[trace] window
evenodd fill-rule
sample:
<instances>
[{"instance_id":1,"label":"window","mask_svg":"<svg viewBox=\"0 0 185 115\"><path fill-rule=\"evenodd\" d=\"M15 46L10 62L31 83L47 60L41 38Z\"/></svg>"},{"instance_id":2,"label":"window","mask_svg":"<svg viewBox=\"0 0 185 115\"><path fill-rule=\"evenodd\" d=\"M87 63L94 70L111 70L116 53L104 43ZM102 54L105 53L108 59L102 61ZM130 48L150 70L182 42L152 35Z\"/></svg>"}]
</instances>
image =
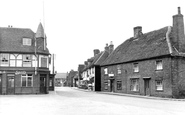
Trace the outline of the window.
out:
<instances>
[{"instance_id":1,"label":"window","mask_svg":"<svg viewBox=\"0 0 185 115\"><path fill-rule=\"evenodd\" d=\"M138 63L134 63L133 66L133 71L135 72L139 72L139 68Z\"/></svg>"},{"instance_id":2,"label":"window","mask_svg":"<svg viewBox=\"0 0 185 115\"><path fill-rule=\"evenodd\" d=\"M22 55L20 53L17 57L16 67L22 67Z\"/></svg>"},{"instance_id":3,"label":"window","mask_svg":"<svg viewBox=\"0 0 185 115\"><path fill-rule=\"evenodd\" d=\"M137 78L133 79L131 79L131 91L139 91L139 79Z\"/></svg>"},{"instance_id":4,"label":"window","mask_svg":"<svg viewBox=\"0 0 185 115\"><path fill-rule=\"evenodd\" d=\"M31 67L31 63L32 61L31 62L31 58L32 60L31 55L23 55L23 67Z\"/></svg>"},{"instance_id":5,"label":"window","mask_svg":"<svg viewBox=\"0 0 185 115\"><path fill-rule=\"evenodd\" d=\"M162 80L157 80L156 83L156 90L158 91L162 91L163 89L163 87Z\"/></svg>"},{"instance_id":6,"label":"window","mask_svg":"<svg viewBox=\"0 0 185 115\"><path fill-rule=\"evenodd\" d=\"M157 60L156 63L156 70L162 70L163 68L162 60Z\"/></svg>"},{"instance_id":7,"label":"window","mask_svg":"<svg viewBox=\"0 0 185 115\"><path fill-rule=\"evenodd\" d=\"M15 67L16 63L15 65L16 60L14 59L16 59L14 54L10 54L10 65L11 67Z\"/></svg>"},{"instance_id":8,"label":"window","mask_svg":"<svg viewBox=\"0 0 185 115\"><path fill-rule=\"evenodd\" d=\"M107 90L108 90L108 82L104 82L104 89Z\"/></svg>"},{"instance_id":9,"label":"window","mask_svg":"<svg viewBox=\"0 0 185 115\"><path fill-rule=\"evenodd\" d=\"M32 55L32 67L37 67L37 57L34 55Z\"/></svg>"},{"instance_id":10,"label":"window","mask_svg":"<svg viewBox=\"0 0 185 115\"><path fill-rule=\"evenodd\" d=\"M21 76L22 80L21 78L22 82L22 87L32 87L33 83L33 75L31 74L24 74Z\"/></svg>"},{"instance_id":11,"label":"window","mask_svg":"<svg viewBox=\"0 0 185 115\"><path fill-rule=\"evenodd\" d=\"M108 74L108 69L106 68L104 68L104 74Z\"/></svg>"},{"instance_id":12,"label":"window","mask_svg":"<svg viewBox=\"0 0 185 115\"><path fill-rule=\"evenodd\" d=\"M120 74L121 74L121 66L119 65L117 65L117 73Z\"/></svg>"},{"instance_id":13,"label":"window","mask_svg":"<svg viewBox=\"0 0 185 115\"><path fill-rule=\"evenodd\" d=\"M121 81L117 81L117 90L121 90L122 88L122 82Z\"/></svg>"},{"instance_id":14,"label":"window","mask_svg":"<svg viewBox=\"0 0 185 115\"><path fill-rule=\"evenodd\" d=\"M9 54L0 54L0 65L3 66L9 66Z\"/></svg>"},{"instance_id":15,"label":"window","mask_svg":"<svg viewBox=\"0 0 185 115\"><path fill-rule=\"evenodd\" d=\"M23 38L23 45L31 46L31 39L29 38Z\"/></svg>"}]
</instances>

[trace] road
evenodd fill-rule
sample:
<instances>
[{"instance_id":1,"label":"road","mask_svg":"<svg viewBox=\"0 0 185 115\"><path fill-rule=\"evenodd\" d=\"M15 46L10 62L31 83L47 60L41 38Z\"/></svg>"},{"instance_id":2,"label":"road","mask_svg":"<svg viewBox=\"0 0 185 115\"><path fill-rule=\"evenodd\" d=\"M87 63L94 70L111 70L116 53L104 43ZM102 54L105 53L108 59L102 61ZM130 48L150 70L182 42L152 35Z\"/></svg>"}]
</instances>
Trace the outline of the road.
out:
<instances>
[{"instance_id":1,"label":"road","mask_svg":"<svg viewBox=\"0 0 185 115\"><path fill-rule=\"evenodd\" d=\"M0 115L181 115L185 114L185 101L158 100L133 97L102 94L94 92L87 92L78 90L73 88L66 87L62 87L60 88L56 88L56 91L46 95L1 95L0 98Z\"/></svg>"}]
</instances>

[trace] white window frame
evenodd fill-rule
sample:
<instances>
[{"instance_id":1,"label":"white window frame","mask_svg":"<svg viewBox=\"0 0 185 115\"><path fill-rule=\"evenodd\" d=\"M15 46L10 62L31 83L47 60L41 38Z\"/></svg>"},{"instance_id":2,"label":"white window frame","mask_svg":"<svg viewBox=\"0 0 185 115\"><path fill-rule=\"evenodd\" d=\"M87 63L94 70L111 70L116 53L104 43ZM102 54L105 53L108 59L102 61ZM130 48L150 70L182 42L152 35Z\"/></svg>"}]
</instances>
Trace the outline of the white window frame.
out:
<instances>
[{"instance_id":1,"label":"white window frame","mask_svg":"<svg viewBox=\"0 0 185 115\"><path fill-rule=\"evenodd\" d=\"M121 66L119 65L117 65L117 73L120 74L121 74Z\"/></svg>"},{"instance_id":2,"label":"white window frame","mask_svg":"<svg viewBox=\"0 0 185 115\"><path fill-rule=\"evenodd\" d=\"M104 68L104 74L106 74L107 76L108 72L108 68Z\"/></svg>"},{"instance_id":3,"label":"white window frame","mask_svg":"<svg viewBox=\"0 0 185 115\"><path fill-rule=\"evenodd\" d=\"M131 85L130 90L133 91L139 91L139 78L134 78L130 79L130 87ZM134 84L134 82L135 82L135 83Z\"/></svg>"},{"instance_id":4,"label":"white window frame","mask_svg":"<svg viewBox=\"0 0 185 115\"><path fill-rule=\"evenodd\" d=\"M23 45L30 46L31 46L32 40L31 38L23 38Z\"/></svg>"},{"instance_id":5,"label":"white window frame","mask_svg":"<svg viewBox=\"0 0 185 115\"><path fill-rule=\"evenodd\" d=\"M156 80L155 83L156 87L156 91L163 91L163 81L161 80ZM158 85L158 83L159 83L159 84Z\"/></svg>"},{"instance_id":6,"label":"white window frame","mask_svg":"<svg viewBox=\"0 0 185 115\"><path fill-rule=\"evenodd\" d=\"M9 60L10 62L9 58L9 54L3 53L1 53L0 56L0 66L7 66L5 67L9 66ZM6 58L7 61L8 62L4 62L3 59L5 59L6 57L7 59Z\"/></svg>"},{"instance_id":7,"label":"white window frame","mask_svg":"<svg viewBox=\"0 0 185 115\"><path fill-rule=\"evenodd\" d=\"M32 67L32 55L28 54L24 54L23 56L22 65L24 67ZM27 59L27 56L31 57L29 58L31 59Z\"/></svg>"},{"instance_id":8,"label":"white window frame","mask_svg":"<svg viewBox=\"0 0 185 115\"><path fill-rule=\"evenodd\" d=\"M139 72L139 64L137 63L133 63L133 72Z\"/></svg>"},{"instance_id":9,"label":"white window frame","mask_svg":"<svg viewBox=\"0 0 185 115\"><path fill-rule=\"evenodd\" d=\"M21 87L33 87L33 74L22 74L21 77ZM22 86L23 84L22 85L22 81L23 83L22 78L26 78L26 86ZM30 76L32 80L31 81L31 86L28 86L28 79Z\"/></svg>"},{"instance_id":10,"label":"white window frame","mask_svg":"<svg viewBox=\"0 0 185 115\"><path fill-rule=\"evenodd\" d=\"M118 81L117 81L117 90L122 90L122 85L122 81L120 80ZM118 87L120 84L121 86L121 87Z\"/></svg>"},{"instance_id":11,"label":"white window frame","mask_svg":"<svg viewBox=\"0 0 185 115\"><path fill-rule=\"evenodd\" d=\"M156 70L163 70L163 61L161 60L156 60Z\"/></svg>"}]
</instances>

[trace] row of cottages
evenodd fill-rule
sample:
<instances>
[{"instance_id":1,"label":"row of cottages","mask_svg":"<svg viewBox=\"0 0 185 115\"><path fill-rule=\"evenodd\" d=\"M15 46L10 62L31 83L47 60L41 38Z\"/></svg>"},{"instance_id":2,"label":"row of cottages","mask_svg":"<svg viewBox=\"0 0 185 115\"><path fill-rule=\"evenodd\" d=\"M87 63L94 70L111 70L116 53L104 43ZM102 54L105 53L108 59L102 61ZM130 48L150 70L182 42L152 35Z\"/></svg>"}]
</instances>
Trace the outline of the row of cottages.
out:
<instances>
[{"instance_id":1,"label":"row of cottages","mask_svg":"<svg viewBox=\"0 0 185 115\"><path fill-rule=\"evenodd\" d=\"M164 97L181 98L185 96L185 41L184 28L183 15L181 14L180 7L178 7L178 14L173 16L173 26L164 27L164 28L146 33L142 34L142 27L134 27L134 36L124 42L117 47L110 55L101 65L101 90L105 92L115 92L132 94L143 95L157 96Z\"/></svg>"},{"instance_id":2,"label":"row of cottages","mask_svg":"<svg viewBox=\"0 0 185 115\"><path fill-rule=\"evenodd\" d=\"M112 41L108 47L108 44L106 44L104 52L103 50L101 53L99 49L95 49L94 52L94 56L86 61L85 62L85 67L82 73L83 80L84 84L85 84L90 87L94 91L101 91L101 70L100 65L109 55L114 49L114 45L112 43Z\"/></svg>"},{"instance_id":3,"label":"row of cottages","mask_svg":"<svg viewBox=\"0 0 185 115\"><path fill-rule=\"evenodd\" d=\"M0 27L0 94L43 94L48 93L49 89L49 86L51 86L51 89L54 89L54 82L53 75L50 79L49 77L50 73L49 66L49 58L50 54L49 51L46 46L46 38L44 34L44 30L42 24L40 23L38 27L37 32L35 33L30 29L22 28L4 27Z\"/></svg>"}]
</instances>

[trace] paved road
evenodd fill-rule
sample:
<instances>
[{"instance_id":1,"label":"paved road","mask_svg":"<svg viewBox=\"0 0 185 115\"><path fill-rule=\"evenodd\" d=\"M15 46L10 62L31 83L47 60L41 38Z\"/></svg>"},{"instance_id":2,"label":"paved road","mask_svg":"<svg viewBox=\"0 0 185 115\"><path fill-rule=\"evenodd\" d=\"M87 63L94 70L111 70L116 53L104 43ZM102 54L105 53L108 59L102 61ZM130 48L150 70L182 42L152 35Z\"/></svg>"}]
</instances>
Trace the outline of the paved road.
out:
<instances>
[{"instance_id":1,"label":"paved road","mask_svg":"<svg viewBox=\"0 0 185 115\"><path fill-rule=\"evenodd\" d=\"M185 101L179 101L159 100L147 99L141 98L122 96L110 95L104 94L100 94L93 92L87 92L81 91L71 88L66 87L62 87L60 88L56 88L56 92L51 92L50 94L46 95L1 95L0 98L0 115L184 115L185 113Z\"/></svg>"}]
</instances>

